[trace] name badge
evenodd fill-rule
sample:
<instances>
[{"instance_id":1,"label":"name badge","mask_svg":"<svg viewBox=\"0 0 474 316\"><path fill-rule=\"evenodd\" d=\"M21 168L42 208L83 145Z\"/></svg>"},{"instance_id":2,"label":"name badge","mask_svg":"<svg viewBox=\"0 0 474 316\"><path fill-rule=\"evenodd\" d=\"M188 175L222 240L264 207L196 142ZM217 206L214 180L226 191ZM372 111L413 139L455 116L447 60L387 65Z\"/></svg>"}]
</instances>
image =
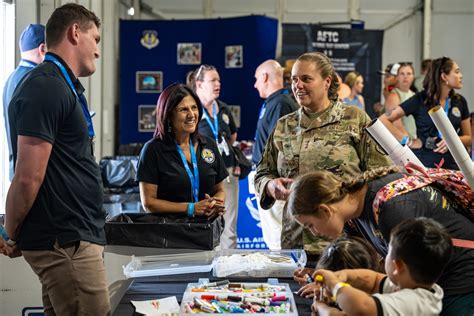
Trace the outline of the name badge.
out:
<instances>
[{"instance_id":1,"label":"name badge","mask_svg":"<svg viewBox=\"0 0 474 316\"><path fill-rule=\"evenodd\" d=\"M221 136L220 141L217 145L218 145L219 153L222 155L229 156L230 154L230 150L228 145L223 136Z\"/></svg>"}]
</instances>

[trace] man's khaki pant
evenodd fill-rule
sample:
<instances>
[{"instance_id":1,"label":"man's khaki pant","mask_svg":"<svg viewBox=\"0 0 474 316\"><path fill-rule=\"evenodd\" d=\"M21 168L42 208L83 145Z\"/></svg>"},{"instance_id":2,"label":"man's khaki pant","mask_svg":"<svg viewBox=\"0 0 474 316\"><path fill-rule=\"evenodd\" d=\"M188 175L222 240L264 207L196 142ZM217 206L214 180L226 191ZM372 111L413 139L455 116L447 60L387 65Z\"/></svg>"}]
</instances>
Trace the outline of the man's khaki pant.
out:
<instances>
[{"instance_id":1,"label":"man's khaki pant","mask_svg":"<svg viewBox=\"0 0 474 316\"><path fill-rule=\"evenodd\" d=\"M111 315L110 306L103 259L103 246L81 241L62 248L56 242L53 250L29 251L22 251L23 256L37 275L42 285L42 298L46 315Z\"/></svg>"}]
</instances>

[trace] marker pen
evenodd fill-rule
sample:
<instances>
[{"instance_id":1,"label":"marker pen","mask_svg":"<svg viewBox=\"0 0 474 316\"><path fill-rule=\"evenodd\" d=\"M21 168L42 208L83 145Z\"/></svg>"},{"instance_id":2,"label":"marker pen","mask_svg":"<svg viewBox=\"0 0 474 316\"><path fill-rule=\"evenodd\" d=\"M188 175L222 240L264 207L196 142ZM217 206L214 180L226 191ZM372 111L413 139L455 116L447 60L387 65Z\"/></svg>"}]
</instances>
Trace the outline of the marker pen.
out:
<instances>
[{"instance_id":1,"label":"marker pen","mask_svg":"<svg viewBox=\"0 0 474 316\"><path fill-rule=\"evenodd\" d=\"M249 302L249 303L261 305L266 306L270 305L270 301L269 300L256 297L247 296L245 297L244 298L244 302Z\"/></svg>"},{"instance_id":2,"label":"marker pen","mask_svg":"<svg viewBox=\"0 0 474 316\"><path fill-rule=\"evenodd\" d=\"M205 284L202 287L204 288L215 287L229 284L230 283L229 280L220 280L222 281L218 281Z\"/></svg>"}]
</instances>

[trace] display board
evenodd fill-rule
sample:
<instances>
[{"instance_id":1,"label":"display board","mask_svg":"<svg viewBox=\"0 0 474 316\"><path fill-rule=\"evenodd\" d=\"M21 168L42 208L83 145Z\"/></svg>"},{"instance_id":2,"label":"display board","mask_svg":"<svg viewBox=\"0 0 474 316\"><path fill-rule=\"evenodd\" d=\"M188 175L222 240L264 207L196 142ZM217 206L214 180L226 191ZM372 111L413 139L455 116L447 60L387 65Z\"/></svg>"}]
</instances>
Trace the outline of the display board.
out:
<instances>
[{"instance_id":1,"label":"display board","mask_svg":"<svg viewBox=\"0 0 474 316\"><path fill-rule=\"evenodd\" d=\"M362 94L365 99L367 113L371 116L374 116L372 106L375 102L380 101L381 89L381 77L376 71L383 69L382 60L383 31L375 30L347 29L322 27L318 25L304 24L283 24L283 33L282 60L291 59L296 58L304 52L318 51L326 54L331 58L337 71L343 79L347 73L354 70L362 74L365 86Z\"/></svg>"},{"instance_id":2,"label":"display board","mask_svg":"<svg viewBox=\"0 0 474 316\"><path fill-rule=\"evenodd\" d=\"M237 247L241 249L266 249L268 248L263 239L262 235L259 211L257 205L257 201L254 192L249 192L249 178L253 181L253 176L239 181L239 209L237 225Z\"/></svg>"},{"instance_id":3,"label":"display board","mask_svg":"<svg viewBox=\"0 0 474 316\"><path fill-rule=\"evenodd\" d=\"M208 64L216 67L221 77L221 100L232 106L235 113L239 113L242 118L238 132L238 139L253 140L259 111L262 101L253 85L255 68L262 62L275 57L277 37L277 19L261 16L249 16L234 18L197 20L137 21L124 20L120 21L120 78L119 143L124 144L148 141L152 136L155 126L154 107L163 88L175 82L184 82L188 71L196 69L202 64Z\"/></svg>"}]
</instances>

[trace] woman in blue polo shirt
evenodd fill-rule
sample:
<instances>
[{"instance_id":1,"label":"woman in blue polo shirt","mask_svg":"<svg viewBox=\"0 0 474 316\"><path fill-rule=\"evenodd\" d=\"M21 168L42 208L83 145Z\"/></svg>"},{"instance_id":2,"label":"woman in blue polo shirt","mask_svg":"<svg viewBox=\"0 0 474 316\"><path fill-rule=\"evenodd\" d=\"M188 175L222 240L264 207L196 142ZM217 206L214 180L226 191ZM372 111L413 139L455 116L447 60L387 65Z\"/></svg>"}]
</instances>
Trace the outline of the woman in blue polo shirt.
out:
<instances>
[{"instance_id":1,"label":"woman in blue polo shirt","mask_svg":"<svg viewBox=\"0 0 474 316\"><path fill-rule=\"evenodd\" d=\"M217 147L213 140L198 134L197 127L203 112L199 99L190 88L182 84L173 84L165 89L160 95L156 109L156 127L154 138L146 143L141 152L138 167L137 178L139 182L141 201L146 211L156 213L181 213L186 214L190 217L199 216L206 216L211 218L224 213L224 202L225 196L223 181L228 175L224 163Z\"/></svg>"},{"instance_id":2,"label":"woman in blue polo shirt","mask_svg":"<svg viewBox=\"0 0 474 316\"><path fill-rule=\"evenodd\" d=\"M455 61L447 57L443 57L433 60L424 81L424 89L398 106L392 111L382 115L380 119L400 142L409 146L426 167L435 167L443 161L442 167L448 169L459 169L452 156L448 151L447 145L428 114L428 110L438 105L442 107L459 136L462 143L467 147L471 146L472 139L468 105L464 97L454 91L463 88L461 69ZM416 138L410 138L407 131L403 127L397 128L392 124L401 117L412 114L415 119L416 129Z\"/></svg>"}]
</instances>

